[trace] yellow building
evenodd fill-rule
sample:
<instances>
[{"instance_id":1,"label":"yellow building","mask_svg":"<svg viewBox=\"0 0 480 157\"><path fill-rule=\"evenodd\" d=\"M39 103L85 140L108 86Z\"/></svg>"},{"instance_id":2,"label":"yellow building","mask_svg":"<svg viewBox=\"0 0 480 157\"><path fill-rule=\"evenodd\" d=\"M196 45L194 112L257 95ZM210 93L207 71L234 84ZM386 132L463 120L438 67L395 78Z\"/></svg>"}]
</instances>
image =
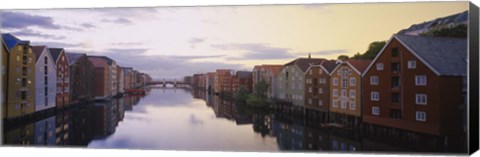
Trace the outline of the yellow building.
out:
<instances>
[{"instance_id":1,"label":"yellow building","mask_svg":"<svg viewBox=\"0 0 480 157\"><path fill-rule=\"evenodd\" d=\"M361 88L361 75L368 65L369 65L370 61L362 60L348 60L346 61L337 61L340 62L330 75L330 105L331 121L335 123L339 123L351 126L359 124L361 121L361 95L362 97Z\"/></svg>"},{"instance_id":2,"label":"yellow building","mask_svg":"<svg viewBox=\"0 0 480 157\"><path fill-rule=\"evenodd\" d=\"M31 48L29 41L25 41L21 40L10 34L1 34L4 40L8 51L7 58L6 78L7 83L6 96L6 118L13 118L22 116L30 114L35 111L35 106L34 102L35 96L34 86L35 80L35 61L36 57Z\"/></svg>"},{"instance_id":3,"label":"yellow building","mask_svg":"<svg viewBox=\"0 0 480 157\"><path fill-rule=\"evenodd\" d=\"M7 86L6 88L7 82L7 75L6 71L7 65L7 58L8 56L7 47L3 39L3 37L1 37L2 43L1 51L2 53L2 65L1 69L2 79L2 86L1 84L2 92L1 96L2 112L2 118L5 118L6 116L6 98L5 94L7 91Z\"/></svg>"}]
</instances>

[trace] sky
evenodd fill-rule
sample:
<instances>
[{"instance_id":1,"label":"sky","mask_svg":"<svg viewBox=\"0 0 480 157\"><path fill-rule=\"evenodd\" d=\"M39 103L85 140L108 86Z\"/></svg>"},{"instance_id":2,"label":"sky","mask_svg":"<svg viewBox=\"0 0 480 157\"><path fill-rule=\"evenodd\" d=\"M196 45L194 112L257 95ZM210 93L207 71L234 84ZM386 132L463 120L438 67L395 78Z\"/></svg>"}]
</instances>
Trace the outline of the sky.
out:
<instances>
[{"instance_id":1,"label":"sky","mask_svg":"<svg viewBox=\"0 0 480 157\"><path fill-rule=\"evenodd\" d=\"M121 66L130 67L149 74L156 80L178 78L196 73L204 73L223 68L252 71L254 65L265 64L284 64L299 57L307 57L309 53L314 58L336 59L340 55L352 55L358 52L363 53L371 42L387 40L395 33L414 24L462 12L468 9L468 2L412 2L408 3L373 3L327 4L271 5L239 6L164 7L115 8L63 9L15 10L1 10L0 15L2 33L10 33L23 40L30 40L33 45L46 45L50 47L63 47L68 52L85 53L89 55L105 55L115 60Z\"/></svg>"}]
</instances>

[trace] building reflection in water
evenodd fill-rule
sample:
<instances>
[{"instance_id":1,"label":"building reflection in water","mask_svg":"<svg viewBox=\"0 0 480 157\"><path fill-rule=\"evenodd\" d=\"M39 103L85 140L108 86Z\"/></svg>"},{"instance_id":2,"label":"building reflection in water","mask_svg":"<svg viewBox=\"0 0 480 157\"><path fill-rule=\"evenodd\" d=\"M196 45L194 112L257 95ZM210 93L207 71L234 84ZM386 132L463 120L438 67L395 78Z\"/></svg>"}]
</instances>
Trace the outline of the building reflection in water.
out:
<instances>
[{"instance_id":1,"label":"building reflection in water","mask_svg":"<svg viewBox=\"0 0 480 157\"><path fill-rule=\"evenodd\" d=\"M194 98L204 100L206 105L213 110L216 118L226 119L237 125L252 125L252 131L264 137L276 138L276 145L280 150L289 151L352 151L375 152L382 151L401 152L461 152L465 145L444 145L442 139L429 135L425 135L374 126L365 125L362 130L355 130L321 126L308 118L296 116L286 113L278 113L273 111L259 112L223 99L218 96L201 91L178 89L176 92L187 92L192 94ZM82 104L78 107L66 111L58 112L54 115L46 115L36 120L19 123L11 123L4 127L4 143L8 145L61 145L86 147L93 140L104 140L115 132L119 124L125 118L125 112L134 110L142 97L128 95L123 97L113 99L109 101Z\"/></svg>"},{"instance_id":2,"label":"building reflection in water","mask_svg":"<svg viewBox=\"0 0 480 157\"><path fill-rule=\"evenodd\" d=\"M119 98L114 98L108 101L79 104L79 106L75 108L58 112L52 115L48 115L42 116L48 118L38 118L38 120L31 120L27 122L17 122L4 125L4 139L3 143L7 145L20 145L24 146L29 145L40 145L75 146L85 147L94 139L98 140L106 138L114 133L119 121L122 121L124 117L125 111L131 111L135 105L139 102L141 96L127 96L129 95Z\"/></svg>"}]
</instances>

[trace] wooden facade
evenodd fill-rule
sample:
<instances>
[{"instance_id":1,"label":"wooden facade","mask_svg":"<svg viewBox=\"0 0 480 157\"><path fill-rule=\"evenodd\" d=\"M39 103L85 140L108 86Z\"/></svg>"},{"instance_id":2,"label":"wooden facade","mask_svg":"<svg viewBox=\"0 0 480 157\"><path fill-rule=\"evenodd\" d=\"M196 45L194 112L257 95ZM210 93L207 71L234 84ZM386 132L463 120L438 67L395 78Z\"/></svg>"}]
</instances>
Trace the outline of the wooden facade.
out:
<instances>
[{"instance_id":1,"label":"wooden facade","mask_svg":"<svg viewBox=\"0 0 480 157\"><path fill-rule=\"evenodd\" d=\"M70 97L71 103L77 103L83 101L90 100L94 99L95 95L95 82L96 82L94 65L88 59L86 54L78 53L66 53L68 60L69 58L70 76Z\"/></svg>"}]
</instances>

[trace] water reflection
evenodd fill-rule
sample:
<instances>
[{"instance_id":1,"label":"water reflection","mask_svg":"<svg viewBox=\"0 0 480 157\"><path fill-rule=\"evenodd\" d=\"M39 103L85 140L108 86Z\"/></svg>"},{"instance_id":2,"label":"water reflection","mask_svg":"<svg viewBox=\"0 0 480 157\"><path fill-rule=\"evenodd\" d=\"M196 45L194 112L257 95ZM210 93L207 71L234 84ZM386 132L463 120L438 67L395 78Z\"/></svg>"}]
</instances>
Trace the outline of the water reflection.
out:
<instances>
[{"instance_id":1,"label":"water reflection","mask_svg":"<svg viewBox=\"0 0 480 157\"><path fill-rule=\"evenodd\" d=\"M37 118L37 120L7 124L4 131L4 143L10 145L44 145L73 146L103 148L121 148L177 150L250 151L350 151L380 151L435 152L456 152L463 151L461 145L456 148L445 145L443 141L433 136L415 134L373 126L366 126L361 130L355 130L326 127L320 126L315 117L300 117L289 114L266 111L260 111L240 105L203 91L176 88L157 88L151 90L147 96L126 96L108 101L82 104L76 108Z\"/></svg>"}]
</instances>

